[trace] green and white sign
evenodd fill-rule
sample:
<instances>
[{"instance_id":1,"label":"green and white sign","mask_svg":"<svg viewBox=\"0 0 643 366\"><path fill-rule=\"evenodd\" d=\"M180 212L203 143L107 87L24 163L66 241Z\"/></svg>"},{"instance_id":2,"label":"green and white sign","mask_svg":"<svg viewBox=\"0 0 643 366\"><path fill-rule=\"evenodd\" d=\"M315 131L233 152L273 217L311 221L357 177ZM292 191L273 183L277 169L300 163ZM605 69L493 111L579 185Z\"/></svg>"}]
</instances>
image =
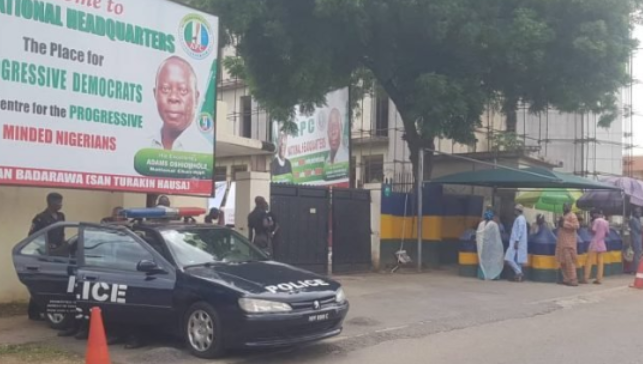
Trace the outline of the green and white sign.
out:
<instances>
[{"instance_id":1,"label":"green and white sign","mask_svg":"<svg viewBox=\"0 0 643 366\"><path fill-rule=\"evenodd\" d=\"M317 109L310 115L297 113L295 118L298 128L297 134L291 135L281 131L282 123L278 122L273 123L273 140L277 147L277 152L271 165L272 181L279 183L287 183L317 185L348 186L350 174L350 159L349 146L350 142L349 97L348 87L328 94L325 106ZM301 111L297 106L296 110Z\"/></svg>"},{"instance_id":2,"label":"green and white sign","mask_svg":"<svg viewBox=\"0 0 643 366\"><path fill-rule=\"evenodd\" d=\"M216 87L218 40L218 18L169 1L157 0L0 0L0 184L197 195L211 195L215 145Z\"/></svg>"}]
</instances>

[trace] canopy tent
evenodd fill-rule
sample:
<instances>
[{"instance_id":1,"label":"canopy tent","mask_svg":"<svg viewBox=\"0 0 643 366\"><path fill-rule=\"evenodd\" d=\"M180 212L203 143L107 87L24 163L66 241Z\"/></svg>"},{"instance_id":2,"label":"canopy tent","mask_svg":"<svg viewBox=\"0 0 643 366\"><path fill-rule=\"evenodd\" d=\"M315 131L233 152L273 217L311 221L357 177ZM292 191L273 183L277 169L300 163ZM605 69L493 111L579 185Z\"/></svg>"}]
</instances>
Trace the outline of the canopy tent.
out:
<instances>
[{"instance_id":1,"label":"canopy tent","mask_svg":"<svg viewBox=\"0 0 643 366\"><path fill-rule=\"evenodd\" d=\"M515 169L501 168L497 168L458 173L434 179L430 183L478 186L496 188L533 188L588 189L621 190L611 185L568 174L557 172L542 168Z\"/></svg>"},{"instance_id":2,"label":"canopy tent","mask_svg":"<svg viewBox=\"0 0 643 366\"><path fill-rule=\"evenodd\" d=\"M611 185L622 190L623 194L614 191L594 190L589 190L579 199L577 204L580 208L588 210L594 208L600 209L605 213L610 215L622 213L622 207L632 205L632 206L643 207L643 182L632 178L624 177L604 177L600 179L603 183Z\"/></svg>"}]
</instances>

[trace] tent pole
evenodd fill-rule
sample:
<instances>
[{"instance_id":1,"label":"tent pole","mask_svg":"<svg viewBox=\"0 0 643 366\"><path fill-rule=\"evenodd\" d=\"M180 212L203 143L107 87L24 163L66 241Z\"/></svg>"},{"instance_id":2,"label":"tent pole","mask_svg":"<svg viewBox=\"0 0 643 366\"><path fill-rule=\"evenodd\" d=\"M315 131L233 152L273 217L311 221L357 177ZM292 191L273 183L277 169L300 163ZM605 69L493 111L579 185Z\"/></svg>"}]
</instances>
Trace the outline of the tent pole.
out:
<instances>
[{"instance_id":1,"label":"tent pole","mask_svg":"<svg viewBox=\"0 0 643 366\"><path fill-rule=\"evenodd\" d=\"M623 237L624 233L625 235L626 227L626 195L624 190L621 190L621 193L623 205L622 209L623 211L622 221L621 230L621 236Z\"/></svg>"},{"instance_id":2,"label":"tent pole","mask_svg":"<svg viewBox=\"0 0 643 366\"><path fill-rule=\"evenodd\" d=\"M417 206L418 210L417 215L417 256L418 254L417 269L418 273L422 273L422 254L423 232L423 193L424 171L424 156L425 152L424 149L420 149L418 163L417 186Z\"/></svg>"}]
</instances>

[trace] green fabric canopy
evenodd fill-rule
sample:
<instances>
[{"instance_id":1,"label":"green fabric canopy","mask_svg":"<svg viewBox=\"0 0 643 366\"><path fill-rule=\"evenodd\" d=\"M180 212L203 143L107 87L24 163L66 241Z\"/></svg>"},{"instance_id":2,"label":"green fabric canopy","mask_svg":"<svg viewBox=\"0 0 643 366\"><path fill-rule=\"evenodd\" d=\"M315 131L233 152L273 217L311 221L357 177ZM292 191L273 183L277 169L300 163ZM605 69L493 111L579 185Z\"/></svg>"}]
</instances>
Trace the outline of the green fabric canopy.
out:
<instances>
[{"instance_id":1,"label":"green fabric canopy","mask_svg":"<svg viewBox=\"0 0 643 366\"><path fill-rule=\"evenodd\" d=\"M572 210L577 212L578 210L575 205L575 203L583 194L582 190L572 189L537 189L533 191L521 192L516 198L515 202L524 206L534 208L538 210L562 214L563 210L563 205L566 203L573 205Z\"/></svg>"},{"instance_id":2,"label":"green fabric canopy","mask_svg":"<svg viewBox=\"0 0 643 366\"><path fill-rule=\"evenodd\" d=\"M613 186L572 175L553 171L543 168L532 168L516 170L501 168L458 173L434 179L431 183L443 184L466 185L499 188L544 188L595 189L618 190Z\"/></svg>"}]
</instances>

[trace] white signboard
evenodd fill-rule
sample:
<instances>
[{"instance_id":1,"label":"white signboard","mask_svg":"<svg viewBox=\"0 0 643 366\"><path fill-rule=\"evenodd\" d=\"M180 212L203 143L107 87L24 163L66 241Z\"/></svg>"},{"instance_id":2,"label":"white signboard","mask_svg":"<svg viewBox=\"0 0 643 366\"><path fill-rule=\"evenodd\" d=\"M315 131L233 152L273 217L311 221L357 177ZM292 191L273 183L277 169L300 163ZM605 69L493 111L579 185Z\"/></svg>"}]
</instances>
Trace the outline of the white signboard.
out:
<instances>
[{"instance_id":1,"label":"white signboard","mask_svg":"<svg viewBox=\"0 0 643 366\"><path fill-rule=\"evenodd\" d=\"M0 184L195 195L210 195L212 191L212 176L214 160L218 18L168 1L146 0L0 0Z\"/></svg>"}]
</instances>

